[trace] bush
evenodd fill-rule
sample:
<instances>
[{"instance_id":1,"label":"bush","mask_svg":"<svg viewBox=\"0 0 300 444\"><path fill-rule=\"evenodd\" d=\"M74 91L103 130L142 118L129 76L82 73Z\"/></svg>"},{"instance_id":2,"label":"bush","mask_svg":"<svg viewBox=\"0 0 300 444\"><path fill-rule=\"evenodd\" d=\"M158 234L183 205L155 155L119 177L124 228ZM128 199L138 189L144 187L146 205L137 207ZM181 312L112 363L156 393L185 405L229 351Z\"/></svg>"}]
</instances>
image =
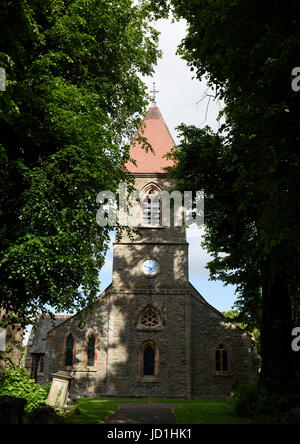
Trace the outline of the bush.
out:
<instances>
[{"instance_id":1,"label":"bush","mask_svg":"<svg viewBox=\"0 0 300 444\"><path fill-rule=\"evenodd\" d=\"M57 412L54 408L48 405L42 405L42 406L32 409L26 416L25 422L28 424L68 424L72 422L65 416L61 413Z\"/></svg>"},{"instance_id":2,"label":"bush","mask_svg":"<svg viewBox=\"0 0 300 444\"><path fill-rule=\"evenodd\" d=\"M18 366L14 367L8 365L5 370L4 374L0 376L0 395L8 395L23 398L27 401L26 410L28 411L39 406L40 405L45 403L48 394L47 389L38 384L32 379L30 378L29 374L25 368Z\"/></svg>"},{"instance_id":3,"label":"bush","mask_svg":"<svg viewBox=\"0 0 300 444\"><path fill-rule=\"evenodd\" d=\"M50 391L51 385L52 384L51 381L46 381L48 382L45 382L42 386L45 390L47 394L47 397Z\"/></svg>"},{"instance_id":4,"label":"bush","mask_svg":"<svg viewBox=\"0 0 300 444\"><path fill-rule=\"evenodd\" d=\"M23 416L24 408L26 404L26 400L18 397L6 395L0 395L0 424L23 424Z\"/></svg>"},{"instance_id":5,"label":"bush","mask_svg":"<svg viewBox=\"0 0 300 444\"><path fill-rule=\"evenodd\" d=\"M258 383L253 384L247 384L239 386L238 390L231 399L230 402L234 415L244 417L250 418L264 416L275 418L282 418L299 400L298 396L292 393L283 394L281 395L268 392L265 388L260 387Z\"/></svg>"},{"instance_id":6,"label":"bush","mask_svg":"<svg viewBox=\"0 0 300 444\"><path fill-rule=\"evenodd\" d=\"M256 415L257 408L258 388L256 384L246 384L238 387L238 389L230 401L234 415L244 417L252 417Z\"/></svg>"}]
</instances>

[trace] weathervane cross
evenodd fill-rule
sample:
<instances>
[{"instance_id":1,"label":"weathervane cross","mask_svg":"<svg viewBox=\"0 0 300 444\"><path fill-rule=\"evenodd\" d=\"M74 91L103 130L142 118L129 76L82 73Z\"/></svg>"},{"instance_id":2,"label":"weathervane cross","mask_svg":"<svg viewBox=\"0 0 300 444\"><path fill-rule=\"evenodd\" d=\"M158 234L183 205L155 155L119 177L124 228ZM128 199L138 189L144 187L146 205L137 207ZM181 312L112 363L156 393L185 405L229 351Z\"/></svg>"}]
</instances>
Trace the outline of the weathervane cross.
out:
<instances>
[{"instance_id":1,"label":"weathervane cross","mask_svg":"<svg viewBox=\"0 0 300 444\"><path fill-rule=\"evenodd\" d=\"M149 92L153 94L152 100L153 104L156 104L156 94L160 91L156 90L156 86L154 81L153 84L153 90Z\"/></svg>"}]
</instances>

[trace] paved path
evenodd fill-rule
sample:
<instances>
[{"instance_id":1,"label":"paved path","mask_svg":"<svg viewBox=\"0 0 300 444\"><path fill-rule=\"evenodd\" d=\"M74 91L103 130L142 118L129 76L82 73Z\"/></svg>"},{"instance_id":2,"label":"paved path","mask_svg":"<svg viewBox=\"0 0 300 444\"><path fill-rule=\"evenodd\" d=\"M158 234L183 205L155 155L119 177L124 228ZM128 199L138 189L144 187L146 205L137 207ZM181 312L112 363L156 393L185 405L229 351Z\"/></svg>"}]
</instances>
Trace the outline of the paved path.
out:
<instances>
[{"instance_id":1,"label":"paved path","mask_svg":"<svg viewBox=\"0 0 300 444\"><path fill-rule=\"evenodd\" d=\"M175 415L172 410L175 404L167 403L119 403L119 409L114 414L110 416L106 422L108 424L176 424L176 419Z\"/></svg>"}]
</instances>

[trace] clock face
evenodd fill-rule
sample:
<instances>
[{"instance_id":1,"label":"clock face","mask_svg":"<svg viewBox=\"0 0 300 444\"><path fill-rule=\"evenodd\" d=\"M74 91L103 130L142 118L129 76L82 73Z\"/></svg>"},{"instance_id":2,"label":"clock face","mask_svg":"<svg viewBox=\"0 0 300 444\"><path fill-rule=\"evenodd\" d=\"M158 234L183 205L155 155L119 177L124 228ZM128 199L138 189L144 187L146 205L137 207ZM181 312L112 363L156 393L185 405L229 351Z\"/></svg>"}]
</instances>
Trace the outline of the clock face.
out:
<instances>
[{"instance_id":1,"label":"clock face","mask_svg":"<svg viewBox=\"0 0 300 444\"><path fill-rule=\"evenodd\" d=\"M144 261L142 265L142 269L145 274L149 276L153 276L157 274L159 270L159 265L157 261L153 259L149 259L145 261Z\"/></svg>"}]
</instances>

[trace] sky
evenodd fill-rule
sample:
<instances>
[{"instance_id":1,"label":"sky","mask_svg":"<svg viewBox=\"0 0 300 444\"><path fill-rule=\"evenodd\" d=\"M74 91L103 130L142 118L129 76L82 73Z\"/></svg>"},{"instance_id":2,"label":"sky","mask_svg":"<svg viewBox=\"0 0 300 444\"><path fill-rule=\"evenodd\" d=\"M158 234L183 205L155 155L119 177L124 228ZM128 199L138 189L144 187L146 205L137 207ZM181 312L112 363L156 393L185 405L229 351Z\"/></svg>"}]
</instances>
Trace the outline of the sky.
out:
<instances>
[{"instance_id":1,"label":"sky","mask_svg":"<svg viewBox=\"0 0 300 444\"><path fill-rule=\"evenodd\" d=\"M208 107L208 98L204 98L206 92L212 92L204 81L201 82L193 78L193 74L189 69L186 63L176 53L177 47L184 36L186 31L186 26L184 21L172 23L170 19L157 21L156 27L161 32L159 46L163 53L163 57L159 61L153 77L142 78L148 87L149 93L153 88L154 81L159 92L156 96L156 102L176 143L180 142L175 128L181 123L190 124L202 127L208 124L215 132L220 124L217 119L221 104L211 100ZM220 311L227 311L232 307L236 299L235 287L231 286L224 287L221 281L209 281L209 272L205 267L209 259L209 255L200 245L202 240L200 231L195 227L187 231L187 240L189 244L189 277L191 282L207 301ZM101 289L104 290L111 283L112 269L112 245L106 257L106 262L100 273Z\"/></svg>"}]
</instances>

